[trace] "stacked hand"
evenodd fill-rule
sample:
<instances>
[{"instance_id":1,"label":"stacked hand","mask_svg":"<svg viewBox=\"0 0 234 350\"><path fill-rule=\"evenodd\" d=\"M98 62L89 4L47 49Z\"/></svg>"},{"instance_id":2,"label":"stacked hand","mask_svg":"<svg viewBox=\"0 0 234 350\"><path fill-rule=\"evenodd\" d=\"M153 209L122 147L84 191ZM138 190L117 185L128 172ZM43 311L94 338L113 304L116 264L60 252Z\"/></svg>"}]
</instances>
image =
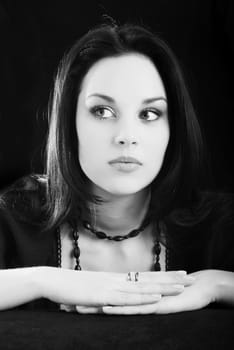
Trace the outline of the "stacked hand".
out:
<instances>
[{"instance_id":1,"label":"stacked hand","mask_svg":"<svg viewBox=\"0 0 234 350\"><path fill-rule=\"evenodd\" d=\"M115 313L149 313L149 308L155 307L162 298L171 297L175 297L183 293L184 289L192 285L194 282L193 278L187 276L184 271L180 272L173 271L169 272L145 272L139 274L139 279L137 282L127 281L127 273L96 272L86 271L77 271L66 269L61 269L49 267L42 267L37 278L38 289L40 292L40 296L48 299L60 304L68 305L68 311L76 306L76 310L81 313L98 313L96 312Z\"/></svg>"},{"instance_id":2,"label":"stacked hand","mask_svg":"<svg viewBox=\"0 0 234 350\"><path fill-rule=\"evenodd\" d=\"M179 296L184 297L188 290L192 300L193 299L192 294L196 293L195 286L199 289L194 276L188 276L185 271L172 271L170 272L140 272L138 281L127 281L127 274L105 274L109 277L107 281L107 292L105 300L102 301L101 305L80 304L76 306L76 311L80 313L95 313L118 314L137 314L162 313L180 311L181 303ZM105 290L105 285L100 278L101 289ZM93 274L100 277L99 274L94 272Z\"/></svg>"},{"instance_id":3,"label":"stacked hand","mask_svg":"<svg viewBox=\"0 0 234 350\"><path fill-rule=\"evenodd\" d=\"M121 314L125 315L132 314L149 314L153 313L162 314L193 310L202 308L215 301L228 303L234 306L234 273L220 270L203 270L187 275L185 271L153 272L140 272L136 279L129 281L126 273L97 272L85 271L77 271L66 269L61 269L49 267L42 267L37 278L37 290L39 290L40 296L66 306L66 311L76 311L83 314L88 313Z\"/></svg>"},{"instance_id":4,"label":"stacked hand","mask_svg":"<svg viewBox=\"0 0 234 350\"><path fill-rule=\"evenodd\" d=\"M111 297L108 302L110 305L98 307L96 306L76 306L76 310L80 313L97 313L130 315L133 314L148 314L155 313L159 314L172 313L193 310L202 308L215 301L217 296L217 279L222 277L224 271L212 270L204 270L188 275L182 273L184 272L150 272L140 273L138 282L130 282L126 285L118 286L118 290L123 292L124 294L129 293L128 297L125 301L124 305L117 305ZM142 302L138 299L139 303L132 304L130 301L132 296L137 296L140 291L144 297L152 295L155 295L155 301L151 302L147 302L146 299Z\"/></svg>"}]
</instances>

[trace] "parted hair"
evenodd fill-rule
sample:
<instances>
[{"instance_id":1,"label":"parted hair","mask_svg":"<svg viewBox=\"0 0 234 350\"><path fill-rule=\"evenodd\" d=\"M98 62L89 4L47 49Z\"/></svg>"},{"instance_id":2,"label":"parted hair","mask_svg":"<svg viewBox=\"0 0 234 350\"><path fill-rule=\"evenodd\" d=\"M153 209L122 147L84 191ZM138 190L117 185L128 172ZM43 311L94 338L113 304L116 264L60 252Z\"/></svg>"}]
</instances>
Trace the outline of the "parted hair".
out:
<instances>
[{"instance_id":1,"label":"parted hair","mask_svg":"<svg viewBox=\"0 0 234 350\"><path fill-rule=\"evenodd\" d=\"M47 227L54 227L67 220L79 220L89 212L89 203L94 202L101 204L101 199L94 197L89 188L89 181L79 165L79 142L76 131L75 123L77 102L83 79L90 68L98 61L107 57L115 57L135 52L146 56L153 62L161 77L167 94L170 131L170 138L163 164L158 175L151 184L151 201L148 214L161 219L173 213L175 218L184 217L175 213L184 209L199 207L199 213L204 216L206 211L200 210L203 202L199 195L204 173L204 157L205 151L202 134L181 69L173 52L164 40L147 28L133 24L118 25L114 24L103 24L92 29L75 43L62 59L58 69L50 102L49 115L49 130L46 153L47 199L46 197L47 215Z\"/></svg>"}]
</instances>

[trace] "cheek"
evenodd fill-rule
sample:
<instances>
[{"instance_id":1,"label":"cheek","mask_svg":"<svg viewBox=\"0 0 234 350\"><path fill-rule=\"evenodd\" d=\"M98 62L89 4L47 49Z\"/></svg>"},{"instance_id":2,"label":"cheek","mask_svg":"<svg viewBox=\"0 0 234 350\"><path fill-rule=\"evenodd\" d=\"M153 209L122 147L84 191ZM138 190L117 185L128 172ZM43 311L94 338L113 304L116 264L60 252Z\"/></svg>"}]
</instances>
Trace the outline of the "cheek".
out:
<instances>
[{"instance_id":1,"label":"cheek","mask_svg":"<svg viewBox=\"0 0 234 350\"><path fill-rule=\"evenodd\" d=\"M157 176L162 166L169 141L170 134L169 133L169 128L163 128L150 137L148 139L147 146L145 150L146 162L146 167L145 169L147 174L151 182Z\"/></svg>"},{"instance_id":2,"label":"cheek","mask_svg":"<svg viewBox=\"0 0 234 350\"><path fill-rule=\"evenodd\" d=\"M148 156L152 158L153 159L158 160L164 157L169 141L170 136L169 127L167 126L158 130L147 138L147 147L149 151L148 152Z\"/></svg>"},{"instance_id":3,"label":"cheek","mask_svg":"<svg viewBox=\"0 0 234 350\"><path fill-rule=\"evenodd\" d=\"M79 160L81 165L85 163L86 167L89 163L89 167L98 163L100 159L104 155L107 148L107 133L103 132L103 130L92 123L91 125L87 121L84 123L77 123L77 130L79 149Z\"/></svg>"}]
</instances>

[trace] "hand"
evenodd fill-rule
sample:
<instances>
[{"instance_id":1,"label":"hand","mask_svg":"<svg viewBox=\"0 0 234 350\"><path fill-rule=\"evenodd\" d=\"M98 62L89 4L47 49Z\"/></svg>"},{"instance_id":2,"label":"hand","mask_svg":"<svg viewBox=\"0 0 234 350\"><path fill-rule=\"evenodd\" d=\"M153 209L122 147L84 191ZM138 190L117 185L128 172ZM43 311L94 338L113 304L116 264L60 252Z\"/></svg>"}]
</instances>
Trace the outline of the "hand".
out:
<instances>
[{"instance_id":1,"label":"hand","mask_svg":"<svg viewBox=\"0 0 234 350\"><path fill-rule=\"evenodd\" d=\"M106 314L120 314L124 315L128 314L150 314L154 313L159 314L165 314L200 309L206 306L212 302L215 302L218 298L218 283L223 277L226 272L217 270L203 270L187 275L195 278L194 283L189 285L185 287L183 292L173 296L171 295L162 297L160 301L157 302L150 305L144 305L120 307L103 307L102 311Z\"/></svg>"},{"instance_id":2,"label":"hand","mask_svg":"<svg viewBox=\"0 0 234 350\"><path fill-rule=\"evenodd\" d=\"M123 293L127 293L129 300L127 304L125 302L125 307L129 306L136 307L136 305L132 304L132 296L138 297L138 306L148 305L151 306L152 304L148 301L143 302L142 298L147 296L149 297L155 295L156 300L154 300L153 304L161 299L161 296L168 296L177 295L183 292L185 286L189 286L193 282L193 278L187 277L185 271L172 271L168 272L140 272L140 280L137 282L132 282L126 281L127 274L109 274L119 276L116 286L117 290ZM76 308L77 312L82 313L102 313L102 312L106 305L112 305L116 306L116 304L113 300L113 296L109 295L109 302L100 304L90 304L90 302L86 304L85 303L81 304L82 303L77 304ZM109 293L113 293L114 292L109 290ZM131 305L128 303L131 299ZM71 311L71 309L67 309L67 311ZM93 274L98 274L94 272Z\"/></svg>"},{"instance_id":3,"label":"hand","mask_svg":"<svg viewBox=\"0 0 234 350\"><path fill-rule=\"evenodd\" d=\"M152 283L142 290L141 285L136 283L129 283L126 278L128 274L124 273L115 273L83 271L77 271L66 269L62 269L50 267L42 267L37 278L37 282L40 292L40 296L57 303L69 305L78 305L97 306L114 305L122 306L151 304L159 300L161 296L160 291L156 285ZM178 277L178 280L183 279Z\"/></svg>"}]
</instances>

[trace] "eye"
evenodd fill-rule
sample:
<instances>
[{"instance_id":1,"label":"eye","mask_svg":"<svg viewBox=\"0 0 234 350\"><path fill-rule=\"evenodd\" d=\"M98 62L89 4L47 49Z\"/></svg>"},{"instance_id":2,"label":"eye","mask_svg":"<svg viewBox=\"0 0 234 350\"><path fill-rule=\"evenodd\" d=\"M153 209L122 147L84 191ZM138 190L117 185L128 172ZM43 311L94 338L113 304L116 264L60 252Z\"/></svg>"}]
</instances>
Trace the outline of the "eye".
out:
<instances>
[{"instance_id":1,"label":"eye","mask_svg":"<svg viewBox=\"0 0 234 350\"><path fill-rule=\"evenodd\" d=\"M156 109L146 109L142 111L140 115L140 118L146 121L154 121L158 119L159 119L159 118L162 114L162 112Z\"/></svg>"},{"instance_id":2,"label":"eye","mask_svg":"<svg viewBox=\"0 0 234 350\"><path fill-rule=\"evenodd\" d=\"M95 106L91 108L90 111L96 118L101 119L107 119L114 118L115 116L114 111L108 107L104 106Z\"/></svg>"}]
</instances>

